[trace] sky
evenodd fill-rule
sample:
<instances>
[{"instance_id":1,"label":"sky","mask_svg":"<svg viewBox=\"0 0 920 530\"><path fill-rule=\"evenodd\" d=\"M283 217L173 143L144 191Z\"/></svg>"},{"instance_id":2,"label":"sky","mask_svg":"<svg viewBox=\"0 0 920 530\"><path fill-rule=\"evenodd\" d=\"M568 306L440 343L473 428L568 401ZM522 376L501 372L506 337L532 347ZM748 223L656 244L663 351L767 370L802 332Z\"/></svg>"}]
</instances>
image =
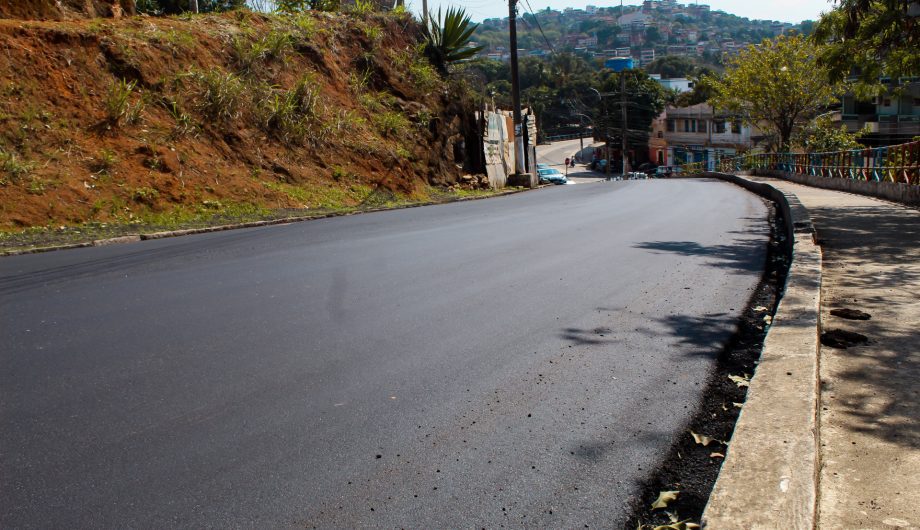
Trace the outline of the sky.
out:
<instances>
[{"instance_id":1,"label":"sky","mask_svg":"<svg viewBox=\"0 0 920 530\"><path fill-rule=\"evenodd\" d=\"M700 0L699 3L711 5L712 10L720 10L743 17L753 19L776 20L783 22L797 23L807 19L816 20L822 12L829 11L833 6L830 0ZM439 5L444 7L455 6L464 7L476 22L487 18L504 18L508 16L508 7L507 0L429 0L429 10L436 12ZM620 1L602 0L591 1L573 0L527 0L534 11L549 7L560 11L567 7L583 8L587 5L594 5L598 7L618 6ZM414 12L420 12L422 4L421 0L405 0ZM527 11L527 3L523 0L519 0L519 15ZM624 5L641 5L641 0L624 0ZM694 3L695 0L679 0L679 3Z\"/></svg>"}]
</instances>

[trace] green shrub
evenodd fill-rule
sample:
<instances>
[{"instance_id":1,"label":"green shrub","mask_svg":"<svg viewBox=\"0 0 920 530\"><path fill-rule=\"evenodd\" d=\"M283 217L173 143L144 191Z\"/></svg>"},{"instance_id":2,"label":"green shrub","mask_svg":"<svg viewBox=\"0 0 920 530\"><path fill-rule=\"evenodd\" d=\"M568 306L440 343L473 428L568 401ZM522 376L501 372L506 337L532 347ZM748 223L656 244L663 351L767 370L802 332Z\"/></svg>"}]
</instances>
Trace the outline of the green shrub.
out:
<instances>
[{"instance_id":1,"label":"green shrub","mask_svg":"<svg viewBox=\"0 0 920 530\"><path fill-rule=\"evenodd\" d=\"M227 120L239 117L241 105L244 94L245 85L240 78L232 73L225 72L219 68L213 68L206 71L193 71L188 74L193 80L197 86L197 92L194 99L200 112L209 118L217 120Z\"/></svg>"},{"instance_id":2,"label":"green shrub","mask_svg":"<svg viewBox=\"0 0 920 530\"><path fill-rule=\"evenodd\" d=\"M271 31L260 39L252 40L243 35L234 36L231 41L231 50L238 72L246 74L251 73L261 64L283 59L293 50L294 38L289 32Z\"/></svg>"},{"instance_id":3,"label":"green shrub","mask_svg":"<svg viewBox=\"0 0 920 530\"><path fill-rule=\"evenodd\" d=\"M114 167L118 163L118 159L114 151L107 149L101 149L93 159L90 165L90 168L93 172L103 174L108 174Z\"/></svg>"},{"instance_id":4,"label":"green shrub","mask_svg":"<svg viewBox=\"0 0 920 530\"><path fill-rule=\"evenodd\" d=\"M27 189L27 193L35 195L43 195L46 189L46 182L42 179L35 177L31 177Z\"/></svg>"},{"instance_id":5,"label":"green shrub","mask_svg":"<svg viewBox=\"0 0 920 530\"><path fill-rule=\"evenodd\" d=\"M276 12L287 14L292 14L299 13L306 10L308 7L308 2L305 0L276 0Z\"/></svg>"},{"instance_id":6,"label":"green shrub","mask_svg":"<svg viewBox=\"0 0 920 530\"><path fill-rule=\"evenodd\" d=\"M128 115L131 110L131 96L136 86L136 81L128 81L124 79L117 79L110 87L104 100L106 115L106 119L111 126L117 126Z\"/></svg>"},{"instance_id":7,"label":"green shrub","mask_svg":"<svg viewBox=\"0 0 920 530\"><path fill-rule=\"evenodd\" d=\"M363 31L370 41L372 46L376 46L378 42L382 39L382 30L379 26L369 23L364 26Z\"/></svg>"},{"instance_id":8,"label":"green shrub","mask_svg":"<svg viewBox=\"0 0 920 530\"><path fill-rule=\"evenodd\" d=\"M177 101L170 98L164 97L161 101L162 106L164 107L175 122L171 136L175 138L187 135L195 130L195 125L192 116L185 112Z\"/></svg>"},{"instance_id":9,"label":"green shrub","mask_svg":"<svg viewBox=\"0 0 920 530\"><path fill-rule=\"evenodd\" d=\"M310 139L316 142L322 140L324 128L318 108L320 96L319 88L313 74L307 74L300 79L293 89L287 91L272 89L270 95L262 100L260 106L263 129L284 141L298 143Z\"/></svg>"},{"instance_id":10,"label":"green shrub","mask_svg":"<svg viewBox=\"0 0 920 530\"><path fill-rule=\"evenodd\" d=\"M280 60L284 59L293 48L293 37L289 32L271 31L261 39L263 51L264 60L269 61Z\"/></svg>"},{"instance_id":11,"label":"green shrub","mask_svg":"<svg viewBox=\"0 0 920 530\"><path fill-rule=\"evenodd\" d=\"M366 16L374 12L375 8L375 3L371 0L355 0L355 4L350 7L349 12L356 15L362 16Z\"/></svg>"},{"instance_id":12,"label":"green shrub","mask_svg":"<svg viewBox=\"0 0 920 530\"><path fill-rule=\"evenodd\" d=\"M333 129L340 133L348 133L356 131L365 125L366 120L356 112L351 110L342 109L337 112L334 118Z\"/></svg>"},{"instance_id":13,"label":"green shrub","mask_svg":"<svg viewBox=\"0 0 920 530\"><path fill-rule=\"evenodd\" d=\"M131 198L136 202L151 205L154 203L159 196L158 190L148 187L140 187L135 189L132 191Z\"/></svg>"},{"instance_id":14,"label":"green shrub","mask_svg":"<svg viewBox=\"0 0 920 530\"><path fill-rule=\"evenodd\" d=\"M409 126L409 121L402 113L391 111L379 112L372 117L374 124L380 133L385 136L393 136L398 137L404 134Z\"/></svg>"},{"instance_id":15,"label":"green shrub","mask_svg":"<svg viewBox=\"0 0 920 530\"><path fill-rule=\"evenodd\" d=\"M14 183L25 176L33 170L33 165L19 159L15 153L8 153L2 149L0 149L0 169L10 177Z\"/></svg>"},{"instance_id":16,"label":"green shrub","mask_svg":"<svg viewBox=\"0 0 920 530\"><path fill-rule=\"evenodd\" d=\"M316 22L314 18L304 12L291 18L292 23L296 27L300 34L301 38L308 39L312 37L316 32Z\"/></svg>"},{"instance_id":17,"label":"green shrub","mask_svg":"<svg viewBox=\"0 0 920 530\"><path fill-rule=\"evenodd\" d=\"M409 67L409 74L417 90L424 93L429 93L439 85L440 78L437 72L427 61L421 60L412 63Z\"/></svg>"}]
</instances>

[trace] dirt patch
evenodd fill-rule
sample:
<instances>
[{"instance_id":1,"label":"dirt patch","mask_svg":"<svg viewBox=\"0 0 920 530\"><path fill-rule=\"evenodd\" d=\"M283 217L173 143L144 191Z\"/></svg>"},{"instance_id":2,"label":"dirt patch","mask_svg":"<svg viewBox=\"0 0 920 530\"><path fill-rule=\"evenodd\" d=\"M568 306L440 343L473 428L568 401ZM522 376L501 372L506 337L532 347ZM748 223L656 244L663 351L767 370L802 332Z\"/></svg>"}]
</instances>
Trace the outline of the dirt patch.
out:
<instances>
[{"instance_id":1,"label":"dirt patch","mask_svg":"<svg viewBox=\"0 0 920 530\"><path fill-rule=\"evenodd\" d=\"M135 14L135 2L131 0L65 0L61 1L49 0L0 0L0 18L36 20L59 20L81 18L130 16Z\"/></svg>"},{"instance_id":2,"label":"dirt patch","mask_svg":"<svg viewBox=\"0 0 920 530\"><path fill-rule=\"evenodd\" d=\"M475 145L476 126L467 93L459 85L438 75L419 48L421 34L417 23L406 14L307 13L289 18L240 11L222 14L55 21L0 20L0 232L13 233L32 228L78 227L89 224L179 226L216 216L229 218L274 211L355 208L389 197L399 201L429 201L431 185L453 186L464 173L475 173L459 145Z\"/></svg>"},{"instance_id":3,"label":"dirt patch","mask_svg":"<svg viewBox=\"0 0 920 530\"><path fill-rule=\"evenodd\" d=\"M784 229L782 220L772 208L770 216L771 234L764 274L738 324L738 330L718 357L717 366L705 389L701 405L684 431L671 447L663 462L641 488L641 493L632 506L632 513L625 527L630 530L666 525L685 520L699 523L717 478L727 449L725 442L730 439L747 392L746 382L755 371L772 316L780 299L788 270L788 259L781 240ZM678 491L677 500L668 503L666 508L652 508L660 492Z\"/></svg>"}]
</instances>

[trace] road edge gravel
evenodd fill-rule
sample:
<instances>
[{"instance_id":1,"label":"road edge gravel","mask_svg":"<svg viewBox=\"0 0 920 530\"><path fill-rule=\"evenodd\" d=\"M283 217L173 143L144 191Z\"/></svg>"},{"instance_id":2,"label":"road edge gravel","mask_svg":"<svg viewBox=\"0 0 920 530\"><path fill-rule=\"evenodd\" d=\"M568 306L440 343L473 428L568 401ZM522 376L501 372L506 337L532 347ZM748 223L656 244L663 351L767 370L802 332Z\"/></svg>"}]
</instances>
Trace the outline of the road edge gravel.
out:
<instances>
[{"instance_id":1,"label":"road edge gravel","mask_svg":"<svg viewBox=\"0 0 920 530\"><path fill-rule=\"evenodd\" d=\"M815 527L818 471L818 383L819 314L822 255L808 211L794 194L785 193L767 184L755 182L740 176L708 172L702 176L718 178L733 183L774 202L786 220L786 246L792 259L784 291L766 337L760 359L728 448L727 454L702 518L704 529L810 529Z\"/></svg>"}]
</instances>

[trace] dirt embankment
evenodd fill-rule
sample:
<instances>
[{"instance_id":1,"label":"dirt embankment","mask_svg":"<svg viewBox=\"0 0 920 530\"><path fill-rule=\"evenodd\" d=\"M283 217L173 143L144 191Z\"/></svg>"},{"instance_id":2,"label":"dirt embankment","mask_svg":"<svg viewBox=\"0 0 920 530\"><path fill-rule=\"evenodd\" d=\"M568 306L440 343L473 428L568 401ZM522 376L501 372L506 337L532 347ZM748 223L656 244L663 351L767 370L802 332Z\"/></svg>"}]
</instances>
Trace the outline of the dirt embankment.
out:
<instances>
[{"instance_id":1,"label":"dirt embankment","mask_svg":"<svg viewBox=\"0 0 920 530\"><path fill-rule=\"evenodd\" d=\"M134 0L0 0L0 18L7 19L50 20L58 20L99 17L118 17L134 15L136 11Z\"/></svg>"},{"instance_id":2,"label":"dirt embankment","mask_svg":"<svg viewBox=\"0 0 920 530\"><path fill-rule=\"evenodd\" d=\"M0 231L91 222L167 224L212 213L261 210L346 207L395 198L423 198L431 185L451 185L462 174L463 144L475 139L473 119L458 90L438 75L420 51L419 27L408 15L308 13L288 19L242 11L217 15L40 21L0 20Z\"/></svg>"}]
</instances>

